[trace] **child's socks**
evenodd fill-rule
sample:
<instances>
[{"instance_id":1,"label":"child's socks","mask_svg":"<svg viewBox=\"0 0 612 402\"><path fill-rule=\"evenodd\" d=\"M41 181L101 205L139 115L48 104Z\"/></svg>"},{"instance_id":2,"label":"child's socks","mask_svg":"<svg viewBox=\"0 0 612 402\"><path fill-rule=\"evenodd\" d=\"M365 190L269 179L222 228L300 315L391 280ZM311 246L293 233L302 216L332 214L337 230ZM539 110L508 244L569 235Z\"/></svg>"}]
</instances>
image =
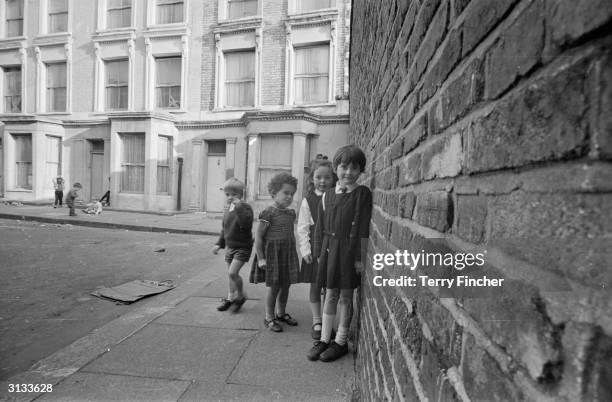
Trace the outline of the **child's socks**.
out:
<instances>
[{"instance_id":1,"label":"child's socks","mask_svg":"<svg viewBox=\"0 0 612 402\"><path fill-rule=\"evenodd\" d=\"M335 341L338 345L345 345L347 341L348 329L348 327L339 326L336 334Z\"/></svg>"},{"instance_id":2,"label":"child's socks","mask_svg":"<svg viewBox=\"0 0 612 402\"><path fill-rule=\"evenodd\" d=\"M333 323L335 318L335 315L331 315L327 314L324 313L322 319L322 326L321 341L326 342L324 343L329 343L331 339L331 335L333 327Z\"/></svg>"}]
</instances>

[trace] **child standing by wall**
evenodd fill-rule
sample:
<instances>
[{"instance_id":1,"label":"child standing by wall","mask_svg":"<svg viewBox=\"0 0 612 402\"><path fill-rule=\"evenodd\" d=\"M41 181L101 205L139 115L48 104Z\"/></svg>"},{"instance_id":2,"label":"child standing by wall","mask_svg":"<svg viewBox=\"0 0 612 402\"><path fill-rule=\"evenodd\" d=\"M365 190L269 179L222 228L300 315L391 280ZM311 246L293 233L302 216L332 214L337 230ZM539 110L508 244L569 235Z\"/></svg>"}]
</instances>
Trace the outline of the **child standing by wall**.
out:
<instances>
[{"instance_id":1,"label":"child standing by wall","mask_svg":"<svg viewBox=\"0 0 612 402\"><path fill-rule=\"evenodd\" d=\"M323 193L332 187L335 183L332 162L321 157L316 159L311 162L311 168L307 180L307 193L301 204L297 228L300 251L303 258L301 264L301 268L298 277L298 283L310 283L309 297L313 321L311 335L313 339L319 340L321 336L321 327L322 323L321 312L321 292L322 288L317 284L317 270L318 266L316 261L312 255L312 243L314 239L315 224L317 221L319 204L321 200Z\"/></svg>"},{"instance_id":2,"label":"child standing by wall","mask_svg":"<svg viewBox=\"0 0 612 402\"><path fill-rule=\"evenodd\" d=\"M333 159L333 166L338 178L335 188L326 191L320 203L316 228L313 255L319 258L318 283L326 288L325 302L323 311L321 339L312 347L307 356L309 360L333 361L348 353L347 335L352 315L353 290L360 285L360 275L363 270L362 251L365 255L365 249L362 245L369 236L369 227L372 210L372 194L368 188L357 184L357 180L365 168L366 158L363 152L353 144L339 148ZM339 325L335 339L331 341L332 326L338 309L339 311Z\"/></svg>"},{"instance_id":3,"label":"child standing by wall","mask_svg":"<svg viewBox=\"0 0 612 402\"><path fill-rule=\"evenodd\" d=\"M82 187L80 183L79 182L75 182L72 188L68 193L65 200L66 204L69 208L69 216L76 216L75 210L74 209L74 205L75 201L78 196L78 192Z\"/></svg>"},{"instance_id":4,"label":"child standing by wall","mask_svg":"<svg viewBox=\"0 0 612 402\"><path fill-rule=\"evenodd\" d=\"M231 178L225 182L223 188L226 198L226 208L223 218L222 229L218 240L213 250L214 255L218 253L221 248L227 247L225 259L228 267L229 285L228 297L223 299L217 309L219 311L225 311L231 308L232 313L237 313L245 302L246 298L243 288L243 282L239 272L243 265L249 261L253 244L252 228L253 220L253 211L250 205L240 199L244 196L244 184L236 178Z\"/></svg>"},{"instance_id":5,"label":"child standing by wall","mask_svg":"<svg viewBox=\"0 0 612 402\"><path fill-rule=\"evenodd\" d=\"M54 187L55 193L54 208L57 208L58 204L61 208L62 204L64 187L64 182L62 177L58 176L56 179L52 180Z\"/></svg>"},{"instance_id":6,"label":"child standing by wall","mask_svg":"<svg viewBox=\"0 0 612 402\"><path fill-rule=\"evenodd\" d=\"M259 225L255 237L256 256L253 262L250 278L251 283L265 282L268 289L265 305L265 314L264 325L273 332L282 332L280 321L292 326L299 324L285 311L289 292L290 285L297 282L299 266L294 233L295 211L288 208L291 204L297 188L297 179L284 171L274 176L268 185L268 190L274 203L259 214Z\"/></svg>"}]
</instances>

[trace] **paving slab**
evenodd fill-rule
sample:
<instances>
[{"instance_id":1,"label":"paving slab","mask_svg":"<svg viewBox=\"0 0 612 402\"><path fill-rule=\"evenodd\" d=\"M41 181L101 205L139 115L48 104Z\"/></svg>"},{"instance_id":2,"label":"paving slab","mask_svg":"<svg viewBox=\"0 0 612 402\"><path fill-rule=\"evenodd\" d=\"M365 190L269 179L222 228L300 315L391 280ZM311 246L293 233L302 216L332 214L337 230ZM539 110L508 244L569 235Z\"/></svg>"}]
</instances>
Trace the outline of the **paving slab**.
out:
<instances>
[{"instance_id":1,"label":"paving slab","mask_svg":"<svg viewBox=\"0 0 612 402\"><path fill-rule=\"evenodd\" d=\"M339 392L348 392L352 378L353 357L352 353L334 362L328 363L307 361L306 355L312 344L310 338L299 332L291 332L275 333L264 331L254 339L229 378L228 383L244 385L267 387L281 393L286 392L288 387L297 393L302 393L306 395L317 390L328 395L335 395Z\"/></svg>"},{"instance_id":2,"label":"paving slab","mask_svg":"<svg viewBox=\"0 0 612 402\"><path fill-rule=\"evenodd\" d=\"M286 384L281 388L276 388L265 386L255 386L236 384L227 384L215 394L213 389L207 384L196 382L180 397L179 402L245 401L305 401L312 402L345 401L350 399L345 390L339 388L332 394L329 392L322 392L316 385L306 389L296 389L293 385L293 379L287 378Z\"/></svg>"},{"instance_id":3,"label":"paving slab","mask_svg":"<svg viewBox=\"0 0 612 402\"><path fill-rule=\"evenodd\" d=\"M254 336L254 331L245 331L204 328L189 326L151 324L146 327L82 369L83 372L127 375L169 379L190 380L200 379L224 382L231 373L239 359L246 349Z\"/></svg>"},{"instance_id":4,"label":"paving slab","mask_svg":"<svg viewBox=\"0 0 612 402\"><path fill-rule=\"evenodd\" d=\"M242 330L258 330L262 327L260 311L264 311L262 301L252 300L248 300L242 307L240 312L236 314L229 312L231 311L220 312L216 309L219 304L219 300L215 298L199 297L190 297L175 308L157 319L156 323L163 324L206 327L209 328L220 328Z\"/></svg>"},{"instance_id":5,"label":"paving slab","mask_svg":"<svg viewBox=\"0 0 612 402\"><path fill-rule=\"evenodd\" d=\"M88 402L107 401L141 401L145 402L166 401L176 401L192 383L188 381L172 380L102 374L77 373L53 388L53 392L44 395L36 401L40 401Z\"/></svg>"}]
</instances>

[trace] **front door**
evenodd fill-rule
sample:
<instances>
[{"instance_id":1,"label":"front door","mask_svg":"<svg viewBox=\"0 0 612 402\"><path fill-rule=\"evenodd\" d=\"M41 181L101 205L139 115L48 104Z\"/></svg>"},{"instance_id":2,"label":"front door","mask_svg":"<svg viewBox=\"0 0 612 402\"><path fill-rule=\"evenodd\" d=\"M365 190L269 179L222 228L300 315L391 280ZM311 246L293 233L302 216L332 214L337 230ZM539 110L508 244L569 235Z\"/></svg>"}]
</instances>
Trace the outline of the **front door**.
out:
<instances>
[{"instance_id":1,"label":"front door","mask_svg":"<svg viewBox=\"0 0 612 402\"><path fill-rule=\"evenodd\" d=\"M99 152L91 152L91 194L90 199L97 201L105 194L104 185L103 169L104 165L104 154Z\"/></svg>"},{"instance_id":2,"label":"front door","mask_svg":"<svg viewBox=\"0 0 612 402\"><path fill-rule=\"evenodd\" d=\"M208 160L206 192L206 210L209 212L219 212L223 210L224 202L224 195L222 188L225 181L225 162L226 158L225 155L211 155L209 154L207 158Z\"/></svg>"}]
</instances>

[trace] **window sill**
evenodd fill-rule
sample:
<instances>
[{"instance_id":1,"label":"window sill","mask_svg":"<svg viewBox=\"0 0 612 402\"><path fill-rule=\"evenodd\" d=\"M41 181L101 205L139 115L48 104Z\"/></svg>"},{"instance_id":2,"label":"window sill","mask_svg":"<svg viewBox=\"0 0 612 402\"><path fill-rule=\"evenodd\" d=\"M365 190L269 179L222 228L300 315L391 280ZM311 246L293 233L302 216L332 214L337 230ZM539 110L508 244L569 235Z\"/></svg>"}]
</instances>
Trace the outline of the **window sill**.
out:
<instances>
[{"instance_id":1,"label":"window sill","mask_svg":"<svg viewBox=\"0 0 612 402\"><path fill-rule=\"evenodd\" d=\"M33 193L33 191L34 190L28 189L14 188L16 189L6 190L6 192L11 192L28 193Z\"/></svg>"},{"instance_id":2,"label":"window sill","mask_svg":"<svg viewBox=\"0 0 612 402\"><path fill-rule=\"evenodd\" d=\"M227 107L213 108L212 112L241 112L256 111L260 110L260 108L253 106L251 107Z\"/></svg>"},{"instance_id":3,"label":"window sill","mask_svg":"<svg viewBox=\"0 0 612 402\"><path fill-rule=\"evenodd\" d=\"M155 110L156 112L160 112L174 114L182 114L187 113L187 110L182 108L156 108Z\"/></svg>"},{"instance_id":4,"label":"window sill","mask_svg":"<svg viewBox=\"0 0 612 402\"><path fill-rule=\"evenodd\" d=\"M330 102L332 103L327 102L329 103L323 103L303 104L297 104L287 105L289 106L296 109L304 109L316 107L332 107L336 106L336 102Z\"/></svg>"},{"instance_id":5,"label":"window sill","mask_svg":"<svg viewBox=\"0 0 612 402\"><path fill-rule=\"evenodd\" d=\"M45 116L62 115L70 115L73 113L65 111L67 112L43 112L35 113L38 115Z\"/></svg>"},{"instance_id":6,"label":"window sill","mask_svg":"<svg viewBox=\"0 0 612 402\"><path fill-rule=\"evenodd\" d=\"M143 37L155 37L174 36L189 35L190 33L188 28L185 23L172 23L174 24L169 24L153 25L146 28L143 32Z\"/></svg>"},{"instance_id":7,"label":"window sill","mask_svg":"<svg viewBox=\"0 0 612 402\"><path fill-rule=\"evenodd\" d=\"M25 47L25 43L24 42L27 38L24 36L18 36L16 37L12 37L0 38L0 48L3 49L17 49Z\"/></svg>"},{"instance_id":8,"label":"window sill","mask_svg":"<svg viewBox=\"0 0 612 402\"><path fill-rule=\"evenodd\" d=\"M118 28L97 30L93 37L93 41L121 40L127 40L135 38L135 34L136 28L132 27L126 27L122 28Z\"/></svg>"},{"instance_id":9,"label":"window sill","mask_svg":"<svg viewBox=\"0 0 612 402\"><path fill-rule=\"evenodd\" d=\"M70 41L72 34L69 32L60 32L56 33L51 33L41 34L37 36L33 39L33 45L38 46L66 44Z\"/></svg>"},{"instance_id":10,"label":"window sill","mask_svg":"<svg viewBox=\"0 0 612 402\"><path fill-rule=\"evenodd\" d=\"M142 192L135 192L123 191L119 191L119 194L122 195L143 195L144 197L144 191Z\"/></svg>"}]
</instances>

